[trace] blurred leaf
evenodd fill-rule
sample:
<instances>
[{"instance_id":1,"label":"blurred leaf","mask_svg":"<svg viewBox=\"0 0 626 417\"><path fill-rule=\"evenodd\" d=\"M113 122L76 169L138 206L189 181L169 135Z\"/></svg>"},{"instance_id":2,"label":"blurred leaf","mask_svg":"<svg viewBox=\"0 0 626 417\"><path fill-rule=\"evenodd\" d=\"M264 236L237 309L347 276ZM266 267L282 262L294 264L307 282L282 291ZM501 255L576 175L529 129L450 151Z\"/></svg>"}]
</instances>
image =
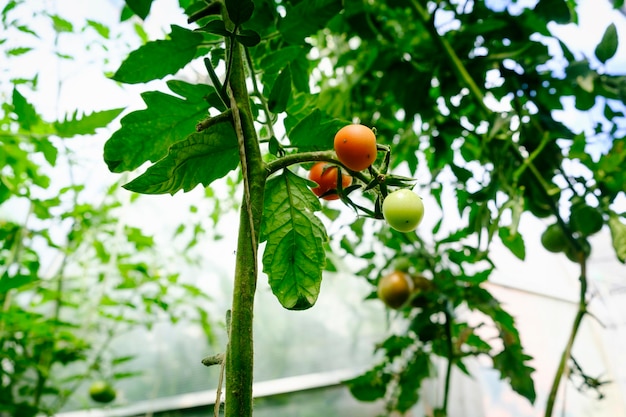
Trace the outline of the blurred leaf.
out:
<instances>
[{"instance_id":1,"label":"blurred leaf","mask_svg":"<svg viewBox=\"0 0 626 417\"><path fill-rule=\"evenodd\" d=\"M0 294L4 294L10 290L22 287L38 280L37 276L31 275L19 275L11 277L5 274L0 280Z\"/></svg>"},{"instance_id":2,"label":"blurred leaf","mask_svg":"<svg viewBox=\"0 0 626 417\"><path fill-rule=\"evenodd\" d=\"M195 131L196 123L208 115L208 105L204 98L215 90L207 85L194 85L179 81L169 81L167 84L171 90L184 98L180 98L157 91L143 92L142 97L148 108L130 113L121 119L121 126L104 145L104 160L112 172L121 172L135 169L147 161L155 162L167 154L168 148L173 144L186 138L190 133Z\"/></svg>"},{"instance_id":3,"label":"blurred leaf","mask_svg":"<svg viewBox=\"0 0 626 417\"><path fill-rule=\"evenodd\" d=\"M67 32L73 32L73 25L67 20L57 15L49 15L53 22L53 26L54 30L58 33Z\"/></svg>"},{"instance_id":4,"label":"blurred leaf","mask_svg":"<svg viewBox=\"0 0 626 417\"><path fill-rule=\"evenodd\" d=\"M33 127L41 122L40 117L32 104L31 105L21 93L14 87L12 96L13 110L17 116L17 120L21 128L25 130L29 130Z\"/></svg>"},{"instance_id":5,"label":"blurred leaf","mask_svg":"<svg viewBox=\"0 0 626 417\"><path fill-rule=\"evenodd\" d=\"M500 238L502 242L515 256L521 260L525 260L525 246L524 241L520 233L511 234L511 229L507 226L508 227L500 227L498 233Z\"/></svg>"},{"instance_id":6,"label":"blurred leaf","mask_svg":"<svg viewBox=\"0 0 626 417\"><path fill-rule=\"evenodd\" d=\"M617 215L612 215L609 219L609 226L611 234L613 247L620 262L626 263L626 225L621 221Z\"/></svg>"},{"instance_id":7,"label":"blurred leaf","mask_svg":"<svg viewBox=\"0 0 626 417\"><path fill-rule=\"evenodd\" d=\"M88 27L92 27L99 35L105 39L109 39L110 34L110 30L109 27L99 22L92 20L88 19L87 18L86 23Z\"/></svg>"},{"instance_id":8,"label":"blurred leaf","mask_svg":"<svg viewBox=\"0 0 626 417\"><path fill-rule=\"evenodd\" d=\"M252 30L241 30L236 36L236 40L238 41L243 45L247 47L252 47L257 45L260 43L261 39L260 35L256 32Z\"/></svg>"},{"instance_id":9,"label":"blurred leaf","mask_svg":"<svg viewBox=\"0 0 626 417\"><path fill-rule=\"evenodd\" d=\"M148 15L150 11L152 2L154 0L125 0L125 2L128 7L131 11L142 19L145 19Z\"/></svg>"},{"instance_id":10,"label":"blurred leaf","mask_svg":"<svg viewBox=\"0 0 626 417\"><path fill-rule=\"evenodd\" d=\"M232 35L230 31L226 29L225 22L219 19L215 19L208 22L203 26L198 29L198 30L226 37L228 37Z\"/></svg>"},{"instance_id":11,"label":"blurred leaf","mask_svg":"<svg viewBox=\"0 0 626 417\"><path fill-rule=\"evenodd\" d=\"M493 357L494 368L500 371L502 379L508 379L513 390L527 399L532 403L534 403L536 396L532 375L534 369L525 364L533 358L522 352L522 346L518 343L508 345L505 344L505 348L499 353Z\"/></svg>"},{"instance_id":12,"label":"blurred leaf","mask_svg":"<svg viewBox=\"0 0 626 417\"><path fill-rule=\"evenodd\" d=\"M304 42L305 37L314 34L319 30L323 28L329 20L337 15L342 10L342 4L341 0L309 0L302 1L293 6L286 4L287 12L285 17L278 22L278 28L283 37L288 43L295 44L299 44Z\"/></svg>"},{"instance_id":13,"label":"blurred leaf","mask_svg":"<svg viewBox=\"0 0 626 417\"><path fill-rule=\"evenodd\" d=\"M119 115L124 109L122 108L116 108L118 109L105 110L96 112L86 115L78 116L78 111L76 111L71 115L66 115L65 120L54 122L54 126L58 136L65 138L70 138L79 135L91 135L96 133L96 129L105 127Z\"/></svg>"},{"instance_id":14,"label":"blurred leaf","mask_svg":"<svg viewBox=\"0 0 626 417\"><path fill-rule=\"evenodd\" d=\"M418 402L420 393L420 388L423 381L430 376L430 358L428 353L420 349L414 353L404 370L401 372L398 386L400 390L396 404L397 410L403 413L409 410Z\"/></svg>"},{"instance_id":15,"label":"blurred leaf","mask_svg":"<svg viewBox=\"0 0 626 417\"><path fill-rule=\"evenodd\" d=\"M291 129L288 136L291 144L297 147L301 150L324 150L333 148L334 137L338 130L349 123L331 117L323 113L318 109L316 109L303 119Z\"/></svg>"},{"instance_id":16,"label":"blurred leaf","mask_svg":"<svg viewBox=\"0 0 626 417\"><path fill-rule=\"evenodd\" d=\"M248 21L251 17L253 13L255 5L252 0L225 0L226 9L227 9L229 17L234 24L238 26Z\"/></svg>"},{"instance_id":17,"label":"blurred leaf","mask_svg":"<svg viewBox=\"0 0 626 417\"><path fill-rule=\"evenodd\" d=\"M594 52L596 57L603 63L604 63L614 56L617 51L618 45L618 36L616 26L613 22L606 29L600 42L596 47Z\"/></svg>"},{"instance_id":18,"label":"blurred leaf","mask_svg":"<svg viewBox=\"0 0 626 417\"><path fill-rule=\"evenodd\" d=\"M169 39L149 42L130 53L115 73L111 78L117 81L130 84L143 83L173 74L182 68L195 58L198 48L203 40L202 34L172 24Z\"/></svg>"},{"instance_id":19,"label":"blurred leaf","mask_svg":"<svg viewBox=\"0 0 626 417\"><path fill-rule=\"evenodd\" d=\"M238 144L233 125L226 117L223 121L212 125L207 129L190 135L186 139L172 145L169 149L168 155L149 168L146 172L124 186L127 190L147 194L161 194L168 193L172 195L182 189L185 193L200 184L206 187L213 181L222 177L237 167L239 160Z\"/></svg>"},{"instance_id":20,"label":"blurred leaf","mask_svg":"<svg viewBox=\"0 0 626 417\"><path fill-rule=\"evenodd\" d=\"M324 245L327 239L325 228L314 212L322 209L319 200L310 190L306 180L285 169L282 173L271 178L267 182L263 214L261 241L267 241L263 256L263 270L268 276L271 289L282 305L288 309L300 310L312 307L316 302L319 292L326 259Z\"/></svg>"},{"instance_id":21,"label":"blurred leaf","mask_svg":"<svg viewBox=\"0 0 626 417\"><path fill-rule=\"evenodd\" d=\"M361 375L349 380L343 382L349 389L352 394L358 401L371 402L384 398L387 390L387 386L391 380L391 375L385 372L384 372L384 365L380 365Z\"/></svg>"},{"instance_id":22,"label":"blurred leaf","mask_svg":"<svg viewBox=\"0 0 626 417\"><path fill-rule=\"evenodd\" d=\"M287 103L292 94L291 92L292 88L291 73L288 65L279 74L269 94L268 103L269 110L274 113L280 113L286 111Z\"/></svg>"}]
</instances>

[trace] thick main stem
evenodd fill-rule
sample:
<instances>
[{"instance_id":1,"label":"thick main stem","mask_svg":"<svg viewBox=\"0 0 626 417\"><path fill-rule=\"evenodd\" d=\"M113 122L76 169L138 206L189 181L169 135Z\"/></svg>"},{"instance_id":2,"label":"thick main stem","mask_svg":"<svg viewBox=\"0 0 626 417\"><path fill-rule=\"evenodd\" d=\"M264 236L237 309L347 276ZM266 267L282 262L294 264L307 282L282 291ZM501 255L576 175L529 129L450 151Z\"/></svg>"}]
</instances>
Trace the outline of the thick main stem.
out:
<instances>
[{"instance_id":1,"label":"thick main stem","mask_svg":"<svg viewBox=\"0 0 626 417\"><path fill-rule=\"evenodd\" d=\"M226 356L225 376L226 384L225 417L248 417L252 416L253 348L253 313L257 274L257 253L264 194L264 188L266 176L250 106L246 83L241 45L233 40L231 72L229 82L231 105L235 127L240 144L240 153L244 183L244 196L241 207L237 249L229 344Z\"/></svg>"}]
</instances>

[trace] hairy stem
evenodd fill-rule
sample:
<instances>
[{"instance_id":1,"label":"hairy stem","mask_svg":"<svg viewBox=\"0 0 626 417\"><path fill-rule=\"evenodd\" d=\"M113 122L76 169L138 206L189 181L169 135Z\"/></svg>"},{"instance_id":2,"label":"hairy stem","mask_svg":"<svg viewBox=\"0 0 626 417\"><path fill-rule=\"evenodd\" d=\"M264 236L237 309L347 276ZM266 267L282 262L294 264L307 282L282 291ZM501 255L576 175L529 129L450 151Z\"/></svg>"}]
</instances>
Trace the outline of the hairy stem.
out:
<instances>
[{"instance_id":1,"label":"hairy stem","mask_svg":"<svg viewBox=\"0 0 626 417\"><path fill-rule=\"evenodd\" d=\"M251 111L247 89L242 46L232 39L233 46L228 50L232 51L230 74L228 89L234 124L240 147L240 156L244 181L244 196L241 207L237 249L229 344L225 359L226 396L225 405L225 417L248 417L252 416L253 350L253 312L257 275L257 253L264 194L266 174Z\"/></svg>"}]
</instances>

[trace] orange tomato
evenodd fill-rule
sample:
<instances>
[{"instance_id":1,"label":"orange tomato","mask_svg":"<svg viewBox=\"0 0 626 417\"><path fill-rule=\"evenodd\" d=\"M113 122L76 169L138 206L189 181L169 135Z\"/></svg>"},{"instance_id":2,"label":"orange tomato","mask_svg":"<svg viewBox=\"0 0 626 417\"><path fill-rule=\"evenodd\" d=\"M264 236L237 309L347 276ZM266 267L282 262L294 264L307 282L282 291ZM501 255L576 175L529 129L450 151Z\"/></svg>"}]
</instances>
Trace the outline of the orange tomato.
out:
<instances>
[{"instance_id":1,"label":"orange tomato","mask_svg":"<svg viewBox=\"0 0 626 417\"><path fill-rule=\"evenodd\" d=\"M318 186L312 189L313 193L319 197L328 200L335 200L339 198L339 196L336 191L339 171L337 167L325 162L318 162L311 168L308 178L318 184ZM342 173L341 178L342 189L348 187L352 182L352 177Z\"/></svg>"},{"instance_id":2,"label":"orange tomato","mask_svg":"<svg viewBox=\"0 0 626 417\"><path fill-rule=\"evenodd\" d=\"M334 140L334 148L338 158L345 166L354 171L360 171L365 169L372 165L376 159L377 155L376 137L373 131L369 127L359 124L351 124L340 129L336 134Z\"/></svg>"}]
</instances>

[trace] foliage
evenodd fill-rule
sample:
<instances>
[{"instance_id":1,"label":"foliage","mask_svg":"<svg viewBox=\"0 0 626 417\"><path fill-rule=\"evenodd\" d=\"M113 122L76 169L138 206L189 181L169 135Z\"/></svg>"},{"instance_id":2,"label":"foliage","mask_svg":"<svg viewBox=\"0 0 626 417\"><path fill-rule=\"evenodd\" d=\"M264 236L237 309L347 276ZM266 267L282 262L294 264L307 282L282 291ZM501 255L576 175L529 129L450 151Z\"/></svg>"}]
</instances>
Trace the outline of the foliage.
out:
<instances>
[{"instance_id":1,"label":"foliage","mask_svg":"<svg viewBox=\"0 0 626 417\"><path fill-rule=\"evenodd\" d=\"M119 116L123 109L119 108L82 113L76 110L50 122L33 102L40 99L39 74L33 74L32 79L11 79L11 89L1 91L3 102L0 120L0 301L0 416L19 416L52 415L60 410L83 383L100 378L110 383L139 375L132 365L134 357L117 354L110 347L115 338L139 326L149 327L164 320L175 322L183 318L204 321L207 336L211 336L210 321L200 313L208 297L184 282L179 272L170 270L153 237L122 218L122 208L134 204L121 195L118 183L90 184L85 173L86 162L77 158L76 147L83 143L94 143L93 135ZM1 12L2 28L8 34L16 30L36 38L48 29L36 19L22 24L23 3L10 1ZM95 28L101 37L108 37L109 29L95 21L87 22L85 28L77 28L59 16L38 12L40 19L54 30L57 38L70 36L81 37L87 28ZM32 48L4 49L5 61L12 63L47 46L43 43L31 42Z\"/></svg>"},{"instance_id":2,"label":"foliage","mask_svg":"<svg viewBox=\"0 0 626 417\"><path fill-rule=\"evenodd\" d=\"M339 193L343 202L366 220L355 222L340 242L331 238L331 247L342 250L346 256L369 260L366 268L354 272L376 285L379 277L401 259L412 274L426 277L428 284L402 312L407 332L389 337L379 348L385 352L382 364L347 383L356 397L365 400L386 399L389 410L405 411L418 401L421 381L432 376L428 364L440 356L449 363L445 384L448 392L451 365L467 372L463 359L485 354L516 392L534 403L536 396L530 367L513 318L482 285L494 269L489 250L496 238L518 258L526 259L526 243L519 224L522 215L553 219L568 241L566 255L581 266L580 314L572 331L572 342L586 306L586 261L589 255L588 237L608 225L618 258L624 262L624 213L615 212L614 203L624 193L622 104L626 78L608 73L604 65L616 54L618 43L616 28L610 24L595 50L595 60L579 58L549 31L550 25L577 22L574 2L541 0L529 7L510 2L495 7L482 2L372 2L327 0L274 2L269 0L225 1L222 9L219 2L179 2L189 17L190 29L173 27L168 40L148 43L131 54L114 77L122 82L138 82L120 75L142 57L136 68L151 67L140 75L144 83L174 72L169 63L150 58L167 52L171 42L188 37L175 56L176 69L190 64L181 56L202 57L213 87L201 86L207 118L198 122L198 130L216 131L213 117L232 117L237 138L222 133L223 140L204 143L198 153L180 152L199 135L183 126L155 134L149 150L132 144L130 136L120 140L124 127L107 142L107 151L118 159L135 161L131 166L108 165L115 171L130 170L161 155L154 165L126 186L139 193L172 193L210 184L228 171L214 172L228 145L238 147L244 185L241 237L257 242L252 224L262 211L261 241L267 241L262 263L276 297L287 309L311 308L318 294L323 269L336 267L325 262L322 250L327 236L316 216L320 206L293 165L325 160L345 168L332 152L332 135L350 119L375 128L380 152L376 164L368 171L350 172L356 183ZM391 231L381 220L380 206L390 189L411 187L412 179L390 174L389 169L420 176L419 193L433 195L441 212L432 229L406 234ZM570 98L579 111L593 110L595 130L576 132L555 117ZM240 48L244 48L251 91L235 92L230 73L242 72L234 60L241 60ZM245 172L258 161L245 152L261 144L266 177ZM165 109L147 101L148 109L126 115L126 120L163 113ZM484 315L484 322L472 327L459 312L468 309ZM265 193L263 208L251 204L252 183ZM500 343L483 339L482 326L495 328ZM442 196L447 189L453 191L457 205L452 207ZM246 129L252 119L256 122L257 133ZM550 415L554 399L551 392L546 415ZM425 214L434 218L437 209L430 207ZM450 221L460 217L465 222L459 227ZM439 413L446 413L447 393ZM557 388L564 369L554 377ZM214 68L226 68L220 79ZM564 349L563 362L569 359L569 349ZM257 280L254 267L249 279ZM231 346L230 356L240 353Z\"/></svg>"},{"instance_id":3,"label":"foliage","mask_svg":"<svg viewBox=\"0 0 626 417\"><path fill-rule=\"evenodd\" d=\"M235 169L243 189L230 337L226 363L227 386L226 417L251 415L252 318L258 250L263 248L262 265L277 300L289 310L314 306L324 271L358 264L352 260L366 260L367 267L350 271L372 284L372 299L380 276L400 266L422 283L396 319L405 330L380 342L381 362L347 384L356 398L365 401L384 400L389 412L409 410L419 399L421 382L434 376L430 364L443 359L448 365L443 381L445 396L436 413L446 415L452 366L468 373L464 360L477 356L486 357L517 393L532 403L537 399L529 360L512 317L484 286L495 268L490 249L499 242L524 261L527 241L519 226L522 216L536 216L559 228L568 243L558 249L581 267L579 308L547 401L545 415L550 417L561 378L570 359L571 346L586 310L589 237L608 227L618 260L626 261L626 226L614 203L625 196L623 104L626 78L607 69L619 46L615 25L609 25L591 57L579 57L549 31L552 26L577 22L575 3L567 0L540 0L527 7L511 1L489 6L487 2L314 0L229 0L219 1L178 0L188 19L188 27L172 25L164 39L147 41L129 55L111 77L118 82L133 84L163 79L172 94L153 90L141 94L147 108L127 113L104 147L104 160L112 172L136 171L135 178L123 186L140 194L171 194L213 184ZM31 147L53 165L59 150L50 142L31 140L51 135L60 138L88 132L115 116L115 110L45 123L16 88L10 106L5 106L8 137L25 134ZM332 213L311 192L302 170L321 160L344 168L355 180L338 194L356 220L345 235L328 236L319 215ZM333 135L351 120L376 129L378 158L369 170L355 172L344 167L333 150ZM399 233L384 223L380 206L391 191L416 185L418 194L431 196L437 206L425 207L427 222L414 233ZM22 149L15 178L27 176L34 186L47 189L48 180ZM22 255L24 270L5 282L15 292L37 280L38 261ZM590 129L568 126L556 116L564 110L587 112L594 122ZM122 19L148 17L152 0L127 0ZM196 63L204 64L210 84L185 82L178 74ZM346 264L336 266L325 259L327 248L340 252ZM71 24L58 17L52 19L57 30L71 33ZM149 275L144 267L132 262L126 273ZM480 324L470 324L463 312L469 311L482 317ZM10 196L13 188L0 184L0 196ZM6 51L14 57L28 52L28 47ZM453 193L453 203L442 196ZM488 340L489 329L498 336Z\"/></svg>"}]
</instances>

